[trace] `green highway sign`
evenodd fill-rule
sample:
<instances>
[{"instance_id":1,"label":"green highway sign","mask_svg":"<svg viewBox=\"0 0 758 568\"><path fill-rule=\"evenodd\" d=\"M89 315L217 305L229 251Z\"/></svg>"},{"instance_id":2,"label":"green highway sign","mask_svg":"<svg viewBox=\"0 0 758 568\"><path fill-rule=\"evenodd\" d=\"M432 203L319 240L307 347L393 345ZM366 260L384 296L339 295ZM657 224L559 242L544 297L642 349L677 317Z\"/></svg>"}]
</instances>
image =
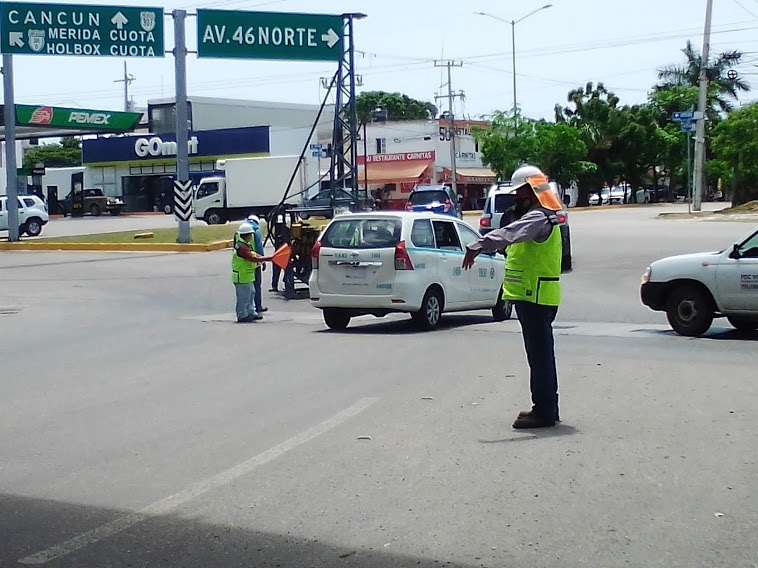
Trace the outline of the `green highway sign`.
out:
<instances>
[{"instance_id":1,"label":"green highway sign","mask_svg":"<svg viewBox=\"0 0 758 568\"><path fill-rule=\"evenodd\" d=\"M0 52L7 54L136 57L164 57L164 8L147 7L104 6L0 2Z\"/></svg>"},{"instance_id":2,"label":"green highway sign","mask_svg":"<svg viewBox=\"0 0 758 568\"><path fill-rule=\"evenodd\" d=\"M20 126L31 126L53 128L64 128L94 130L102 130L111 132L132 131L139 123L142 113L128 112L120 112L84 109L79 109L45 106L23 105L16 105L16 123Z\"/></svg>"},{"instance_id":3,"label":"green highway sign","mask_svg":"<svg viewBox=\"0 0 758 568\"><path fill-rule=\"evenodd\" d=\"M344 24L342 16L317 14L231 11L197 9L197 57L269 60L338 61L343 57L343 30Z\"/></svg>"}]
</instances>

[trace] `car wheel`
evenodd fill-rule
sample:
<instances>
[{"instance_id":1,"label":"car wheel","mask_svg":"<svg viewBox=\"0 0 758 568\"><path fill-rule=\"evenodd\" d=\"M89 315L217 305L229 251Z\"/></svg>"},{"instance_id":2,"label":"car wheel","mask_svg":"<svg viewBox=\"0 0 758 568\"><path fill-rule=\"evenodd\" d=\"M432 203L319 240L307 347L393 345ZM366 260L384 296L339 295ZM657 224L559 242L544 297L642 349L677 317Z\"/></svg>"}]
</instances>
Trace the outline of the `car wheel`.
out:
<instances>
[{"instance_id":1,"label":"car wheel","mask_svg":"<svg viewBox=\"0 0 758 568\"><path fill-rule=\"evenodd\" d=\"M323 319L328 328L336 330L343 330L347 328L350 322L351 317L347 311L337 308L327 308L323 310Z\"/></svg>"},{"instance_id":2,"label":"car wheel","mask_svg":"<svg viewBox=\"0 0 758 568\"><path fill-rule=\"evenodd\" d=\"M121 214L121 210L119 209L111 209L109 212L111 216L118 216Z\"/></svg>"},{"instance_id":3,"label":"car wheel","mask_svg":"<svg viewBox=\"0 0 758 568\"><path fill-rule=\"evenodd\" d=\"M728 316L727 319L732 326L736 329L740 331L747 332L753 332L758 330L758 319L752 319L747 317L735 316Z\"/></svg>"},{"instance_id":4,"label":"car wheel","mask_svg":"<svg viewBox=\"0 0 758 568\"><path fill-rule=\"evenodd\" d=\"M509 320L512 316L513 308L513 303L502 298L502 288L500 291L500 295L496 304L492 309L493 319L498 322Z\"/></svg>"},{"instance_id":5,"label":"car wheel","mask_svg":"<svg viewBox=\"0 0 758 568\"><path fill-rule=\"evenodd\" d=\"M706 292L697 287L689 285L683 285L676 288L669 294L667 302L667 318L674 331L683 336L696 337L703 335L711 326L714 316L714 309L712 300Z\"/></svg>"},{"instance_id":6,"label":"car wheel","mask_svg":"<svg viewBox=\"0 0 758 568\"><path fill-rule=\"evenodd\" d=\"M223 223L223 218L220 212L213 211L206 214L206 223L209 225L218 225Z\"/></svg>"},{"instance_id":7,"label":"car wheel","mask_svg":"<svg viewBox=\"0 0 758 568\"><path fill-rule=\"evenodd\" d=\"M172 206L169 204L165 204L163 208L163 210L164 214L169 215L172 213Z\"/></svg>"},{"instance_id":8,"label":"car wheel","mask_svg":"<svg viewBox=\"0 0 758 568\"><path fill-rule=\"evenodd\" d=\"M35 237L40 235L42 231L42 224L40 219L36 218L30 218L26 223L19 232L21 233L25 233L32 237Z\"/></svg>"},{"instance_id":9,"label":"car wheel","mask_svg":"<svg viewBox=\"0 0 758 568\"><path fill-rule=\"evenodd\" d=\"M96 204L92 204L89 209L92 216L99 216L101 215L101 211L100 207Z\"/></svg>"},{"instance_id":10,"label":"car wheel","mask_svg":"<svg viewBox=\"0 0 758 568\"><path fill-rule=\"evenodd\" d=\"M442 291L438 288L435 287L428 289L422 301L421 309L412 314L413 321L421 330L431 330L437 327L441 318L444 303Z\"/></svg>"}]
</instances>

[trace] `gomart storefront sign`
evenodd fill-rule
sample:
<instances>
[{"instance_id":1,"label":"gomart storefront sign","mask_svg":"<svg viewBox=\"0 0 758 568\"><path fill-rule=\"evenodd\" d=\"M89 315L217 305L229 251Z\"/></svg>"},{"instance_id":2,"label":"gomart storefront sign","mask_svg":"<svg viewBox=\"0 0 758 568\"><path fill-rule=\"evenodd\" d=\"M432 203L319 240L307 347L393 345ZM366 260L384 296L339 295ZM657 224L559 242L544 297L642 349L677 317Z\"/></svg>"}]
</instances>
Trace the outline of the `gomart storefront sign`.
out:
<instances>
[{"instance_id":1,"label":"gomart storefront sign","mask_svg":"<svg viewBox=\"0 0 758 568\"><path fill-rule=\"evenodd\" d=\"M177 148L176 136L172 134L112 137L82 141L83 163L91 165L100 164L131 163L150 161L170 162L175 160ZM269 128L264 126L251 127L206 131L191 133L187 141L190 158L203 158L212 159L238 156L265 155L270 152L269 135Z\"/></svg>"}]
</instances>

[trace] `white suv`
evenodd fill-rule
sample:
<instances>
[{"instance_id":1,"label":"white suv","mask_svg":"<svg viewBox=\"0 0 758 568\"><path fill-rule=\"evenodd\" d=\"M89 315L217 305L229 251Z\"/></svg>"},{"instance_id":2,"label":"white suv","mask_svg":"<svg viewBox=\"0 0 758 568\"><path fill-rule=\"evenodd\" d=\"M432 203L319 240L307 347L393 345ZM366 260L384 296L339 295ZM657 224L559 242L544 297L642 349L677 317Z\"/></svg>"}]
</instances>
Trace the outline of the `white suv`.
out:
<instances>
[{"instance_id":1,"label":"white suv","mask_svg":"<svg viewBox=\"0 0 758 568\"><path fill-rule=\"evenodd\" d=\"M465 272L461 267L466 246L481 238L467 223L447 215L404 212L374 212L338 216L329 224L312 250L312 271L309 281L311 303L322 310L326 325L334 330L347 328L352 317L368 314L380 317L393 312L408 312L421 329L431 329L437 327L442 313L478 309L490 309L498 322L511 317L512 305L501 298L505 261L501 254L479 255L473 268Z\"/></svg>"},{"instance_id":2,"label":"white suv","mask_svg":"<svg viewBox=\"0 0 758 568\"><path fill-rule=\"evenodd\" d=\"M35 237L41 234L43 226L49 222L49 216L47 206L40 198L34 195L17 196L18 204L19 228L19 234L22 235L25 233L30 236ZM0 196L0 230L8 230L8 215L7 196Z\"/></svg>"}]
</instances>

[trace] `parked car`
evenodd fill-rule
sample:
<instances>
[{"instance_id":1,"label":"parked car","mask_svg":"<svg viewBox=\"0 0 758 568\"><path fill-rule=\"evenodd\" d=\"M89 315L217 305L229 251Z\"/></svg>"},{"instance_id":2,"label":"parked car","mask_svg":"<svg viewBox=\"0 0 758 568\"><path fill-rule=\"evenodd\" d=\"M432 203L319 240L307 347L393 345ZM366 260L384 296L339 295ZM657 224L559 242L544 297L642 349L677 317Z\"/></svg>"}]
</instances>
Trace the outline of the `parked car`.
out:
<instances>
[{"instance_id":1,"label":"parked car","mask_svg":"<svg viewBox=\"0 0 758 568\"><path fill-rule=\"evenodd\" d=\"M438 326L442 313L489 308L497 322L510 318L513 305L502 300L502 286L505 262L502 254L479 255L473 268L465 272L461 267L465 247L479 239L479 235L466 223L447 215L405 212L374 212L342 215L332 220L312 249L312 270L309 280L311 305L322 310L325 323L330 329L345 329L353 317L370 314L379 317L398 312L410 313L414 322L422 329L432 329Z\"/></svg>"},{"instance_id":2,"label":"parked car","mask_svg":"<svg viewBox=\"0 0 758 568\"><path fill-rule=\"evenodd\" d=\"M352 212L359 212L362 206L357 198L347 191L337 188L335 191L335 206L337 209L348 210ZM328 207L331 205L331 189L326 189L321 191L312 198L305 200L304 205L305 208ZM369 194L367 206L370 209L373 205L373 199Z\"/></svg>"},{"instance_id":3,"label":"parked car","mask_svg":"<svg viewBox=\"0 0 758 568\"><path fill-rule=\"evenodd\" d=\"M38 196L32 195L17 196L18 205L19 229L19 235L26 234L33 237L39 236L42 231L42 227L49 222L49 217L47 205ZM0 230L8 230L8 211L7 196L0 196Z\"/></svg>"},{"instance_id":4,"label":"parked car","mask_svg":"<svg viewBox=\"0 0 758 568\"><path fill-rule=\"evenodd\" d=\"M87 212L94 216L98 216L107 211L110 215L115 216L120 215L124 207L124 202L120 198L105 196L102 189L98 188L85 188L83 191L83 212ZM74 196L73 192L69 192L62 204L64 212L64 216L71 215L73 210L73 202Z\"/></svg>"},{"instance_id":5,"label":"parked car","mask_svg":"<svg viewBox=\"0 0 758 568\"><path fill-rule=\"evenodd\" d=\"M448 215L462 219L462 212L458 198L453 192L452 188L444 185L432 185L430 186L416 186L410 194L405 207L406 211L434 213Z\"/></svg>"},{"instance_id":6,"label":"parked car","mask_svg":"<svg viewBox=\"0 0 758 568\"><path fill-rule=\"evenodd\" d=\"M689 254L665 258L652 263L643 274L640 293L643 304L656 311L665 311L670 324L677 333L686 336L701 336L711 327L714 317L725 316L732 326L740 330L751 331L758 329L758 229L727 249L716 252Z\"/></svg>"},{"instance_id":7,"label":"parked car","mask_svg":"<svg viewBox=\"0 0 758 568\"><path fill-rule=\"evenodd\" d=\"M480 220L480 234L484 235L493 230L506 226L508 222L505 212L516 203L516 192L509 182L502 182L493 185L488 192ZM560 224L563 251L562 270L567 271L572 268L572 258L570 228L568 218L568 208L556 213ZM558 198L559 203L563 203L560 197L560 191L556 182L550 182L551 189Z\"/></svg>"}]
</instances>

